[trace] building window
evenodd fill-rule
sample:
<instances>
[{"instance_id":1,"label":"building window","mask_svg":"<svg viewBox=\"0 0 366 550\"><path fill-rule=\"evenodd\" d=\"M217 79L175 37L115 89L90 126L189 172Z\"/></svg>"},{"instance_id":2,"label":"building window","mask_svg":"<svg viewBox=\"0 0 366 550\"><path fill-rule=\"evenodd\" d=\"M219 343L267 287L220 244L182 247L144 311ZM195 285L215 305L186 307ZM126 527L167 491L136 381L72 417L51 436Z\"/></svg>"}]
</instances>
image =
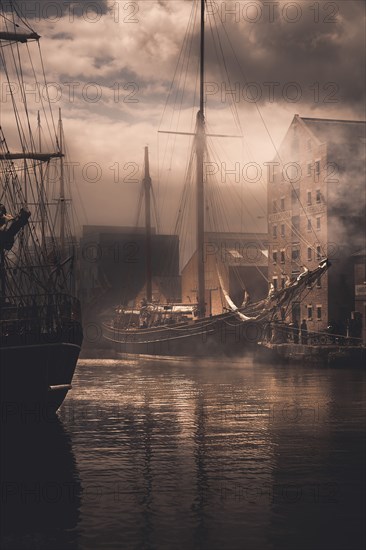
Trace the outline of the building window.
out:
<instances>
[{"instance_id":1,"label":"building window","mask_svg":"<svg viewBox=\"0 0 366 550\"><path fill-rule=\"evenodd\" d=\"M319 230L321 229L321 218L318 216L316 219L316 229Z\"/></svg>"},{"instance_id":2,"label":"building window","mask_svg":"<svg viewBox=\"0 0 366 550\"><path fill-rule=\"evenodd\" d=\"M308 219L307 222L307 231L311 231L312 229L312 223L310 219Z\"/></svg>"},{"instance_id":3,"label":"building window","mask_svg":"<svg viewBox=\"0 0 366 550\"><path fill-rule=\"evenodd\" d=\"M274 239L278 238L277 237L277 225L273 225L272 230L272 234Z\"/></svg>"},{"instance_id":4,"label":"building window","mask_svg":"<svg viewBox=\"0 0 366 550\"><path fill-rule=\"evenodd\" d=\"M307 163L307 176L311 176L312 171L312 167L311 163Z\"/></svg>"},{"instance_id":5,"label":"building window","mask_svg":"<svg viewBox=\"0 0 366 550\"><path fill-rule=\"evenodd\" d=\"M312 203L312 196L311 191L308 191L307 194L307 205L311 205Z\"/></svg>"},{"instance_id":6,"label":"building window","mask_svg":"<svg viewBox=\"0 0 366 550\"><path fill-rule=\"evenodd\" d=\"M316 288L320 289L322 285L321 284L321 279L319 278L316 282Z\"/></svg>"},{"instance_id":7,"label":"building window","mask_svg":"<svg viewBox=\"0 0 366 550\"><path fill-rule=\"evenodd\" d=\"M292 261L298 261L300 257L300 246L298 245L294 245L292 248Z\"/></svg>"},{"instance_id":8,"label":"building window","mask_svg":"<svg viewBox=\"0 0 366 550\"><path fill-rule=\"evenodd\" d=\"M322 255L321 252L321 248L318 244L316 247L316 258L317 260L321 260Z\"/></svg>"},{"instance_id":9,"label":"building window","mask_svg":"<svg viewBox=\"0 0 366 550\"><path fill-rule=\"evenodd\" d=\"M312 261L312 250L309 246L307 249L307 257L308 261Z\"/></svg>"},{"instance_id":10,"label":"building window","mask_svg":"<svg viewBox=\"0 0 366 550\"><path fill-rule=\"evenodd\" d=\"M307 316L308 320L312 320L313 314L313 310L312 305L307 305Z\"/></svg>"},{"instance_id":11,"label":"building window","mask_svg":"<svg viewBox=\"0 0 366 550\"><path fill-rule=\"evenodd\" d=\"M285 277L281 277L281 289L284 289L285 287L286 279Z\"/></svg>"},{"instance_id":12,"label":"building window","mask_svg":"<svg viewBox=\"0 0 366 550\"><path fill-rule=\"evenodd\" d=\"M299 190L295 189L292 189L291 192L291 199L292 203L296 203L298 201L299 197Z\"/></svg>"},{"instance_id":13,"label":"building window","mask_svg":"<svg viewBox=\"0 0 366 550\"><path fill-rule=\"evenodd\" d=\"M320 172L320 161L316 161L315 164L315 175L318 176L319 176Z\"/></svg>"},{"instance_id":14,"label":"building window","mask_svg":"<svg viewBox=\"0 0 366 550\"><path fill-rule=\"evenodd\" d=\"M274 200L273 201L272 209L273 213L276 213L277 211L277 202L278 201Z\"/></svg>"},{"instance_id":15,"label":"building window","mask_svg":"<svg viewBox=\"0 0 366 550\"><path fill-rule=\"evenodd\" d=\"M273 251L272 255L273 259L273 263L276 264L277 262L277 251Z\"/></svg>"},{"instance_id":16,"label":"building window","mask_svg":"<svg viewBox=\"0 0 366 550\"><path fill-rule=\"evenodd\" d=\"M285 249L282 249L280 252L280 261L282 264L285 263Z\"/></svg>"},{"instance_id":17,"label":"building window","mask_svg":"<svg viewBox=\"0 0 366 550\"><path fill-rule=\"evenodd\" d=\"M285 224L281 224L280 229L281 233L281 237L284 238L285 236Z\"/></svg>"},{"instance_id":18,"label":"building window","mask_svg":"<svg viewBox=\"0 0 366 550\"><path fill-rule=\"evenodd\" d=\"M319 203L321 202L321 193L320 189L317 189L316 192L316 202Z\"/></svg>"},{"instance_id":19,"label":"building window","mask_svg":"<svg viewBox=\"0 0 366 550\"><path fill-rule=\"evenodd\" d=\"M285 198L283 197L281 197L280 201L280 205L281 211L284 211L285 209Z\"/></svg>"},{"instance_id":20,"label":"building window","mask_svg":"<svg viewBox=\"0 0 366 550\"><path fill-rule=\"evenodd\" d=\"M300 216L293 216L291 221L292 225L292 229L294 233L299 232L300 230Z\"/></svg>"},{"instance_id":21,"label":"building window","mask_svg":"<svg viewBox=\"0 0 366 550\"><path fill-rule=\"evenodd\" d=\"M276 292L278 288L278 279L277 277L273 277L273 287Z\"/></svg>"},{"instance_id":22,"label":"building window","mask_svg":"<svg viewBox=\"0 0 366 550\"><path fill-rule=\"evenodd\" d=\"M322 318L322 307L321 305L317 305L316 308L317 316L317 320L321 320Z\"/></svg>"}]
</instances>

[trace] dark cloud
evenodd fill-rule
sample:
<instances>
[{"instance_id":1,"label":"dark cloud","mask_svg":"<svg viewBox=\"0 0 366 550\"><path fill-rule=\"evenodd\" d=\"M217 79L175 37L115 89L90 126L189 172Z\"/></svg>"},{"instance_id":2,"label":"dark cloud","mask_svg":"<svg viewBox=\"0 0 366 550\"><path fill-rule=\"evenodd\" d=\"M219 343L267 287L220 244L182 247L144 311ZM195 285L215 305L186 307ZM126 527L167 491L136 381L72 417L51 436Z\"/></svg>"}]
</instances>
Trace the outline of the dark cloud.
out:
<instances>
[{"instance_id":1,"label":"dark cloud","mask_svg":"<svg viewBox=\"0 0 366 550\"><path fill-rule=\"evenodd\" d=\"M268 6L276 4L265 2L261 12L245 11L246 2L237 2L238 8L237 16L225 12L229 4L216 2L217 15L209 15L208 20L213 25L214 20L224 19L226 31L219 31L222 48L228 60L229 75L232 83L240 83L241 101L250 100L252 94L262 93L262 101L271 102L270 86L264 83L272 83L273 97L274 101L293 103L305 102L313 108L321 107L350 106L361 116L365 100L365 29L364 25L365 11L365 3L357 1L326 3L297 2L284 4L276 3L277 7L271 18ZM208 77L221 84L217 76L217 62L215 50L207 48L208 56ZM283 6L293 4L292 11L283 11ZM245 86L247 82L255 83L249 90ZM252 23L247 22L249 18L259 19ZM228 35L233 48L229 46ZM208 33L208 45L211 38ZM254 2L258 7L261 2Z\"/></svg>"},{"instance_id":2,"label":"dark cloud","mask_svg":"<svg viewBox=\"0 0 366 550\"><path fill-rule=\"evenodd\" d=\"M27 0L22 2L32 27L41 34L48 80L59 84L63 96L54 106L62 106L65 125L74 159L82 164L92 161L100 163L103 170L103 189L80 180L81 191L90 207L99 212L104 221L119 223L121 218L120 195L125 176L124 165L131 162L142 163L143 144L150 143L152 172L158 155L162 194L166 194L169 214L174 208L178 185L186 156L185 137L174 139L163 134L156 138L157 128L190 131L195 119L189 110L195 98L197 110L198 17L188 46L177 70L175 84L171 86L193 1L147 0L136 2L138 12L123 11L124 1L73 2L75 25L70 24L68 3L62 0L52 2ZM313 2L298 0L294 2L216 1L227 29L218 31L221 43L213 47L212 35L217 35L212 14L207 17L206 83L215 82L219 90L208 97L207 121L213 125L213 133L237 134L229 107L230 94L225 96L226 89L239 85L239 115L248 144L244 151L229 140L222 140L228 152L228 167L233 167L236 159L241 162L252 160L263 162L274 157L274 151L249 96L253 90L244 88L247 82L256 83L261 94L261 112L276 145L280 143L294 114L327 118L363 118L364 72L364 3L356 1ZM244 16L253 17L254 12L243 11L248 4L262 6L262 17L251 24ZM302 12L299 20L291 23L288 19L297 15L290 10L283 16L282 9L285 4L299 6ZM114 184L111 168L117 161L121 165L119 185ZM32 14L32 8L37 4L44 15L39 25ZM271 22L266 5L278 5L275 19ZM135 103L127 101L131 83L136 84ZM95 102L90 100L95 92L93 82L100 88L101 98ZM86 6L91 17L97 15L97 24L89 25L85 12ZM240 9L238 20L227 12L238 5ZM226 67L230 80L228 84L221 57L221 50L225 55ZM130 216L131 204L124 202L124 216ZM94 207L107 197L111 198L103 209ZM76 85L70 101L69 82ZM118 102L115 93L116 83L119 87ZM336 7L336 13L331 15L331 6ZM253 213L264 214L253 207ZM172 173L177 174L172 184Z\"/></svg>"}]
</instances>

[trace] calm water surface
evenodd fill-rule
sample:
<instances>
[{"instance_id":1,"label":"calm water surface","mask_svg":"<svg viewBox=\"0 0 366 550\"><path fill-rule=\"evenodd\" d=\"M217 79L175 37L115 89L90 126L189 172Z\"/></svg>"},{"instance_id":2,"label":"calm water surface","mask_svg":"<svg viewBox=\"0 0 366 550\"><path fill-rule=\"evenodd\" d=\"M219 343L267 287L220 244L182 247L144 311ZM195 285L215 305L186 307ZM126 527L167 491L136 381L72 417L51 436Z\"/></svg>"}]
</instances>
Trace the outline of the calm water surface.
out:
<instances>
[{"instance_id":1,"label":"calm water surface","mask_svg":"<svg viewBox=\"0 0 366 550\"><path fill-rule=\"evenodd\" d=\"M188 360L147 359L143 360L83 360L79 363L72 390L62 408L58 422L37 429L31 428L5 455L2 490L4 505L2 548L40 550L201 549L290 550L360 550L364 548L365 506L365 374L360 370L254 364L250 359L239 361L210 361L193 364Z\"/></svg>"}]
</instances>

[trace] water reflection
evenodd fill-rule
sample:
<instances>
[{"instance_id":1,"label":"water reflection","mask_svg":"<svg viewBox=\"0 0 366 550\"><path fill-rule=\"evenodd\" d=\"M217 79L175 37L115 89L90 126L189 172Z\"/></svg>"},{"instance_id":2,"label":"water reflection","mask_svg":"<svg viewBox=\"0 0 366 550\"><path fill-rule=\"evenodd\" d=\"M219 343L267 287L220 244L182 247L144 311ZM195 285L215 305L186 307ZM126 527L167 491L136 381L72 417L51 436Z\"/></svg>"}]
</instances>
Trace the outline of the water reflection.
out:
<instances>
[{"instance_id":1,"label":"water reflection","mask_svg":"<svg viewBox=\"0 0 366 550\"><path fill-rule=\"evenodd\" d=\"M2 495L1 518L1 549L25 550L76 549L78 536L77 526L80 518L81 487L69 436L60 421L57 419L52 422L6 426L2 425L1 436L1 479Z\"/></svg>"},{"instance_id":2,"label":"water reflection","mask_svg":"<svg viewBox=\"0 0 366 550\"><path fill-rule=\"evenodd\" d=\"M82 473L83 487L91 488L99 484L101 492L96 502L83 502L81 549L151 548L254 549L363 549L362 469L363 459L363 415L365 411L364 373L355 371L257 365L250 361L240 363L167 361L133 361L83 362L78 371L74 398L66 403L63 414L75 434L76 450Z\"/></svg>"},{"instance_id":3,"label":"water reflection","mask_svg":"<svg viewBox=\"0 0 366 550\"><path fill-rule=\"evenodd\" d=\"M26 436L23 449L38 439L38 446L44 450L41 469L37 463L24 474L24 480L74 480L75 499L58 514L37 503L38 513L25 508L18 494L14 502L23 505L24 513L36 514L19 533L17 522L20 516L14 506L5 548L32 548L94 550L154 549L261 550L360 550L364 548L364 492L363 471L364 453L365 375L362 371L259 365L249 361L239 363L168 361L98 361L81 361L76 373L73 391L62 408L58 429L63 435ZM56 471L44 477L43 469L60 462L56 455L64 456ZM51 529L45 532L42 514L51 514ZM14 463L7 466L13 474L7 480L17 479L18 466ZM43 443L53 440L58 452ZM77 458L80 482L72 454Z\"/></svg>"}]
</instances>

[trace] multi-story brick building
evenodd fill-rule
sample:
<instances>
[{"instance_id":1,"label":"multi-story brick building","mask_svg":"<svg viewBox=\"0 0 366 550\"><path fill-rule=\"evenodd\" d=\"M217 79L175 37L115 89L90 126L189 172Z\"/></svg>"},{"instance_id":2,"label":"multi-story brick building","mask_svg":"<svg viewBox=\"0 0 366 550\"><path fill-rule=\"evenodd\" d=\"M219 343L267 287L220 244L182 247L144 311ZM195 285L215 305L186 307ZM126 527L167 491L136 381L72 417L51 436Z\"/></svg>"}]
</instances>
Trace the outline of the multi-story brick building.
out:
<instances>
[{"instance_id":1,"label":"multi-story brick building","mask_svg":"<svg viewBox=\"0 0 366 550\"><path fill-rule=\"evenodd\" d=\"M269 240L269 279L277 289L283 287L288 279L297 276L304 268L315 269L321 258L330 257L332 266L319 282L310 289L300 302L292 303L292 311L287 312L286 321L306 319L309 330L323 330L331 323L343 333L354 306L354 273L351 253L361 246L365 224L365 122L305 118L295 115L273 162L269 163L268 194Z\"/></svg>"},{"instance_id":2,"label":"multi-story brick building","mask_svg":"<svg viewBox=\"0 0 366 550\"><path fill-rule=\"evenodd\" d=\"M205 240L204 259L205 263L206 313L215 315L220 314L228 307L221 288L222 286L236 305L240 306L244 299L244 290L248 294L252 302L262 299L268 294L267 278L268 274L268 233L223 233L205 232ZM197 253L195 252L182 270L181 278L182 286L182 303L197 303Z\"/></svg>"}]
</instances>

